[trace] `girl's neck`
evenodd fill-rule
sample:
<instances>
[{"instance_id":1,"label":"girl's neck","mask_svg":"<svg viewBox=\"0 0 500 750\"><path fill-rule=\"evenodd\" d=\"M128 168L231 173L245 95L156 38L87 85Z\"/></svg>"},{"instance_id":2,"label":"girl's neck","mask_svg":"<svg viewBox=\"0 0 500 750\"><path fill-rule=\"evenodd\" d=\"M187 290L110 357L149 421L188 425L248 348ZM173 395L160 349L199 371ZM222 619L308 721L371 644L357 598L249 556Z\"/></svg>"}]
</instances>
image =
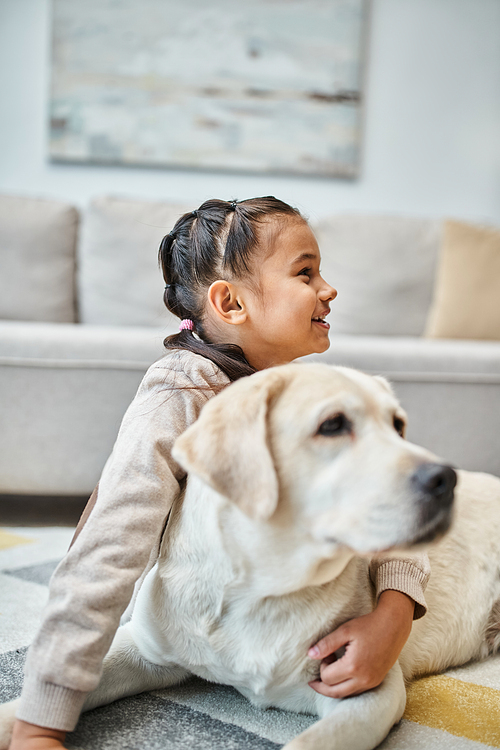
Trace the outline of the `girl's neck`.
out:
<instances>
[{"instance_id":1,"label":"girl's neck","mask_svg":"<svg viewBox=\"0 0 500 750\"><path fill-rule=\"evenodd\" d=\"M203 321L203 328L204 338L207 343L218 345L233 345L238 346L242 350L246 360L254 370L260 370L265 369L272 365L266 363L268 359L257 355L253 356L253 351L249 352L249 348L246 344L245 337L240 335L239 326L225 325L218 324L207 318Z\"/></svg>"},{"instance_id":2,"label":"girl's neck","mask_svg":"<svg viewBox=\"0 0 500 750\"><path fill-rule=\"evenodd\" d=\"M229 344L239 346L243 352L247 361L254 369L258 371L266 369L270 367L285 364L289 364L290 360L280 358L274 348L264 342L257 336L243 326L227 325L220 326L212 323L206 319L203 326L207 339L210 343L222 345Z\"/></svg>"}]
</instances>

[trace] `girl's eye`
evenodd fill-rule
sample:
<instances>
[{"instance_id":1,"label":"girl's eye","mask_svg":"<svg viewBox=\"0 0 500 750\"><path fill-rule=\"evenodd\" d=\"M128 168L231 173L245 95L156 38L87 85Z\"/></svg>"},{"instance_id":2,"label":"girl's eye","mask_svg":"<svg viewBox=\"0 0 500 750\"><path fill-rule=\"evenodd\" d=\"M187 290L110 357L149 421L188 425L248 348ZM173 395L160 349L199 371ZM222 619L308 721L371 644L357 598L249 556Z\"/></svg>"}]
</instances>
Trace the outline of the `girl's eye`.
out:
<instances>
[{"instance_id":1,"label":"girl's eye","mask_svg":"<svg viewBox=\"0 0 500 750\"><path fill-rule=\"evenodd\" d=\"M299 273L299 275L305 275L309 277L311 276L312 270L311 268L303 268Z\"/></svg>"}]
</instances>

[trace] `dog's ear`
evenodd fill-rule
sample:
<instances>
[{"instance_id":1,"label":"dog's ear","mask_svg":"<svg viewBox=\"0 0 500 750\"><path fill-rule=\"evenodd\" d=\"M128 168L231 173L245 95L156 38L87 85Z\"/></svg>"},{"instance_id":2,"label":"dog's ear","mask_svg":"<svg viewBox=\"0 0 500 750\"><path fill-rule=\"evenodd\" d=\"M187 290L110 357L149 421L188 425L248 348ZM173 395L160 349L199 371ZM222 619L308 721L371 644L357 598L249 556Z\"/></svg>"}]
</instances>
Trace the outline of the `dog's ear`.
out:
<instances>
[{"instance_id":1,"label":"dog's ear","mask_svg":"<svg viewBox=\"0 0 500 750\"><path fill-rule=\"evenodd\" d=\"M373 377L379 384L383 386L385 390L389 392L391 395L395 395L391 384L384 376L378 375L374 375Z\"/></svg>"},{"instance_id":2,"label":"dog's ear","mask_svg":"<svg viewBox=\"0 0 500 750\"><path fill-rule=\"evenodd\" d=\"M399 404L398 409L396 414L396 418L399 423L396 428L402 437L406 439L407 423L407 414ZM392 395L396 396L393 388L390 382L383 376L375 375L374 378L382 387Z\"/></svg>"},{"instance_id":3,"label":"dog's ear","mask_svg":"<svg viewBox=\"0 0 500 750\"><path fill-rule=\"evenodd\" d=\"M264 520L270 517L276 508L278 497L278 481L268 440L268 412L271 403L284 387L284 377L279 373L268 370L251 376L243 378L228 387L204 406L199 419L176 440L173 451L174 458L190 473L197 475L214 489L236 504L248 516L255 519Z\"/></svg>"}]
</instances>

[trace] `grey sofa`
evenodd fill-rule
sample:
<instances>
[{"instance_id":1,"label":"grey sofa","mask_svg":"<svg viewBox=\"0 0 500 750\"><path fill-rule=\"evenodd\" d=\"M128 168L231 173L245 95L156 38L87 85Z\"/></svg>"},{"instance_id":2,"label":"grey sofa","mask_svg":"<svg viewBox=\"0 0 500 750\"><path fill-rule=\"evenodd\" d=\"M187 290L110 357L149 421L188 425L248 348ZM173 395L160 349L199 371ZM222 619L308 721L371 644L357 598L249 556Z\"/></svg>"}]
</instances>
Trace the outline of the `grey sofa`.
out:
<instances>
[{"instance_id":1,"label":"grey sofa","mask_svg":"<svg viewBox=\"0 0 500 750\"><path fill-rule=\"evenodd\" d=\"M58 202L0 195L0 494L85 495L92 491L113 444L123 414L149 364L162 355L164 337L177 331L178 322L164 310L162 300L163 283L155 261L159 241L188 206L110 198L96 199L80 217L75 208ZM335 216L313 224L322 248L324 276L340 290L330 316L332 327L330 350L319 358L323 362L347 365L388 376L410 417L409 438L462 467L500 474L500 342L425 339L422 335L432 295L443 222L401 217Z\"/></svg>"}]
</instances>

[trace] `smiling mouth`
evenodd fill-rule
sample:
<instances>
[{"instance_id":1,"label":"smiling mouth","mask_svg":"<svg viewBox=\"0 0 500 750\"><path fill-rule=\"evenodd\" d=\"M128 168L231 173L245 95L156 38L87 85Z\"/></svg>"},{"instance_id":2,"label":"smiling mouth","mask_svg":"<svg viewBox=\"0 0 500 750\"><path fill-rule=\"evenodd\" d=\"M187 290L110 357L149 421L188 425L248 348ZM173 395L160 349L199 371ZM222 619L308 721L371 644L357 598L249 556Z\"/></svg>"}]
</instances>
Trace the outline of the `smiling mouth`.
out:
<instances>
[{"instance_id":1,"label":"smiling mouth","mask_svg":"<svg viewBox=\"0 0 500 750\"><path fill-rule=\"evenodd\" d=\"M312 322L327 330L330 328L330 324L323 319L322 317L318 316L313 318L312 317Z\"/></svg>"}]
</instances>

